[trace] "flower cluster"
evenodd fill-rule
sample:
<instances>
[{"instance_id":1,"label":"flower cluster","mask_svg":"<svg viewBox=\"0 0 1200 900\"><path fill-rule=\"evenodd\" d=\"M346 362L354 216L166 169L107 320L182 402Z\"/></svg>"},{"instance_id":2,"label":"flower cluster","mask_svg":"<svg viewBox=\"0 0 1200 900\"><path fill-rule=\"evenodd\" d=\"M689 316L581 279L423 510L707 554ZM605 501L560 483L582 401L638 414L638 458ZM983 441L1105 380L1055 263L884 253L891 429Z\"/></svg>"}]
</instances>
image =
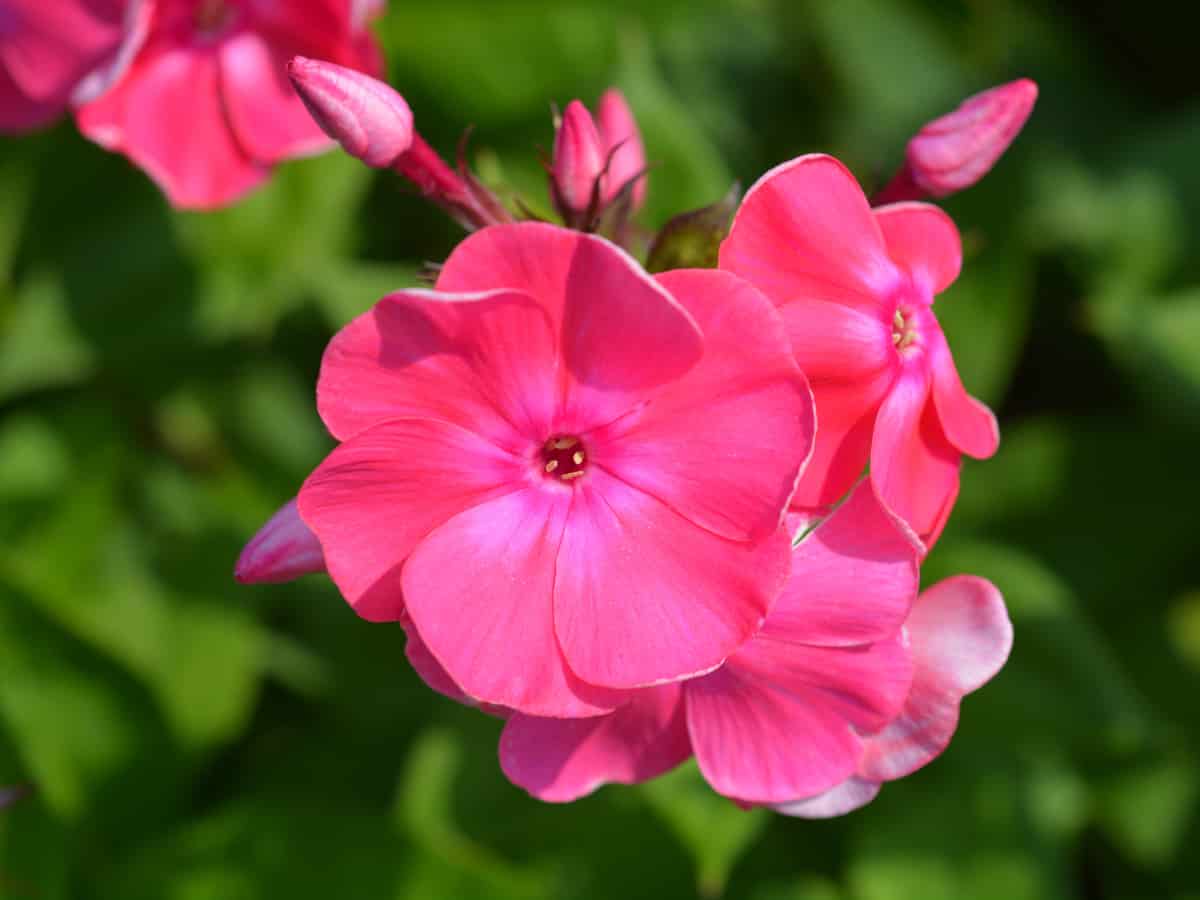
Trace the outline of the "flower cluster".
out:
<instances>
[{"instance_id":1,"label":"flower cluster","mask_svg":"<svg viewBox=\"0 0 1200 900\"><path fill-rule=\"evenodd\" d=\"M951 218L917 198L981 178L1018 131L1033 100L1028 81L997 88L920 132L883 205L872 205L848 169L828 155L801 156L763 175L730 216L691 213L662 229L656 247L682 228L716 235L714 266L649 272L634 258L630 220L647 191L646 160L634 117L619 92L604 95L597 120L576 100L558 120L548 188L565 225L521 220L460 162L453 169L419 136L404 98L372 77L303 57L289 71L315 120L358 159L403 174L471 232L440 267L433 288L394 292L336 334L324 354L317 389L318 413L339 444L245 549L234 573L243 582L276 581L325 570L360 617L403 626L410 664L432 689L506 720L499 744L500 767L513 782L545 801L572 801L605 783L647 780L694 756L709 785L735 802L807 817L839 815L871 801L884 782L905 776L940 754L956 729L960 699L995 675L1009 654L1012 632L1000 593L981 577L956 576L919 592L919 566L943 529L956 499L962 457L988 458L999 443L994 415L963 389L933 302L960 273L962 244Z\"/></svg>"},{"instance_id":2,"label":"flower cluster","mask_svg":"<svg viewBox=\"0 0 1200 900\"><path fill-rule=\"evenodd\" d=\"M20 132L47 124L71 108L81 132L102 147L124 154L159 185L173 205L183 208L206 209L227 205L263 182L278 162L328 149L331 143L307 112L287 80L286 62L298 53L318 56L355 70L380 74L383 60L367 25L383 9L381 0L0 0L0 131Z\"/></svg>"}]
</instances>

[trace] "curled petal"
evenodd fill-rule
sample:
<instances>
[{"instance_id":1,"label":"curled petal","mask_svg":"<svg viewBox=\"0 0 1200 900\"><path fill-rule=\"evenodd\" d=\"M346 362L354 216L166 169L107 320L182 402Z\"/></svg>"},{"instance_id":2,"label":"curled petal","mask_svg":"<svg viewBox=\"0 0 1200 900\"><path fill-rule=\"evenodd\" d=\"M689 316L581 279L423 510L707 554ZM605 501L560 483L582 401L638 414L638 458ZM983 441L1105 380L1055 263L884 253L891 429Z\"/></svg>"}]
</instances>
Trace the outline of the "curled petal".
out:
<instances>
[{"instance_id":1,"label":"curled petal","mask_svg":"<svg viewBox=\"0 0 1200 900\"><path fill-rule=\"evenodd\" d=\"M235 566L234 578L243 583L273 583L289 581L302 575L325 571L323 552L316 536L300 517L294 498L277 511L244 548Z\"/></svg>"},{"instance_id":2,"label":"curled petal","mask_svg":"<svg viewBox=\"0 0 1200 900\"><path fill-rule=\"evenodd\" d=\"M831 818L847 814L868 804L877 796L881 787L879 782L852 776L836 786L818 795L772 806L775 811L788 816L811 819L820 819Z\"/></svg>"},{"instance_id":3,"label":"curled petal","mask_svg":"<svg viewBox=\"0 0 1200 900\"><path fill-rule=\"evenodd\" d=\"M976 459L990 458L998 449L999 429L995 416L987 406L967 393L960 379L944 334L939 329L930 337L928 350L932 375L932 393L941 427L951 444Z\"/></svg>"},{"instance_id":4,"label":"curled petal","mask_svg":"<svg viewBox=\"0 0 1200 900\"><path fill-rule=\"evenodd\" d=\"M647 163L642 138L632 111L622 93L613 87L601 96L597 110L597 123L608 161L608 167L605 182L605 201L611 201L633 179L637 178L632 187L632 203L635 210L641 206L644 201L647 185L645 171Z\"/></svg>"},{"instance_id":5,"label":"curled petal","mask_svg":"<svg viewBox=\"0 0 1200 900\"><path fill-rule=\"evenodd\" d=\"M569 218L584 212L590 208L606 162L606 152L592 116L580 101L574 100L566 107L555 137L552 167L552 174L556 197L562 206L564 216Z\"/></svg>"}]
</instances>

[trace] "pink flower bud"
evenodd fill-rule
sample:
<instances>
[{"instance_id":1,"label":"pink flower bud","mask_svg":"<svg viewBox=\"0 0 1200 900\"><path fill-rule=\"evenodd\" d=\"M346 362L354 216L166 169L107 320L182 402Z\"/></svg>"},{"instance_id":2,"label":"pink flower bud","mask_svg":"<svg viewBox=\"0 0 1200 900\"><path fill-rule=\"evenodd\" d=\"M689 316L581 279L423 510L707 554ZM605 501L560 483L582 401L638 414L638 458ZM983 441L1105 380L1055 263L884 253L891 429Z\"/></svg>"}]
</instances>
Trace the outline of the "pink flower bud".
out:
<instances>
[{"instance_id":1,"label":"pink flower bud","mask_svg":"<svg viewBox=\"0 0 1200 900\"><path fill-rule=\"evenodd\" d=\"M607 173L605 179L605 203L614 200L631 180L637 179L632 188L632 208L636 210L642 205L646 191L646 180L645 176L646 160L642 139L633 113L621 92L611 87L601 97L597 110L597 123L605 151L609 155Z\"/></svg>"},{"instance_id":2,"label":"pink flower bud","mask_svg":"<svg viewBox=\"0 0 1200 900\"><path fill-rule=\"evenodd\" d=\"M235 566L234 578L241 583L275 583L289 581L302 575L326 571L322 548L316 537L299 516L295 498L279 509L244 548Z\"/></svg>"},{"instance_id":3,"label":"pink flower bud","mask_svg":"<svg viewBox=\"0 0 1200 900\"><path fill-rule=\"evenodd\" d=\"M565 219L575 219L588 210L592 202L594 189L605 167L606 153L592 116L580 101L574 100L567 106L555 138L552 177L557 202Z\"/></svg>"},{"instance_id":4,"label":"pink flower bud","mask_svg":"<svg viewBox=\"0 0 1200 900\"><path fill-rule=\"evenodd\" d=\"M338 141L345 151L370 166L381 168L389 166L412 145L413 137L413 120L411 111L402 96L386 84L361 72L323 61L296 56L288 64L288 75L312 117L326 134Z\"/></svg>"},{"instance_id":5,"label":"pink flower bud","mask_svg":"<svg viewBox=\"0 0 1200 900\"><path fill-rule=\"evenodd\" d=\"M970 187L988 173L1018 134L1031 112L1038 93L1037 85L1029 79L1020 79L971 96L953 111L926 124L908 143L905 165L888 186L873 199L874 205L921 198L926 195L941 197Z\"/></svg>"}]
</instances>

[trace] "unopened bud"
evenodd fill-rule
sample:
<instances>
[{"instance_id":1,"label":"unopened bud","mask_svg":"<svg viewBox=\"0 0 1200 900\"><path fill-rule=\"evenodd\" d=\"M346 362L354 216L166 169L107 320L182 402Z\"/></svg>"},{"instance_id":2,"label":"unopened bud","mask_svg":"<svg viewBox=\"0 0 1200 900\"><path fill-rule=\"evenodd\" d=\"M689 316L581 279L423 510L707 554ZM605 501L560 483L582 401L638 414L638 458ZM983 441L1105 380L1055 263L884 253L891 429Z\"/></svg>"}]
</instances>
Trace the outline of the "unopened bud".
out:
<instances>
[{"instance_id":1,"label":"unopened bud","mask_svg":"<svg viewBox=\"0 0 1200 900\"><path fill-rule=\"evenodd\" d=\"M597 126L609 161L604 186L604 200L611 203L632 180L631 195L632 207L635 211L642 205L646 191L646 158L642 139L633 113L621 92L611 87L602 95L597 108Z\"/></svg>"},{"instance_id":2,"label":"unopened bud","mask_svg":"<svg viewBox=\"0 0 1200 900\"><path fill-rule=\"evenodd\" d=\"M235 566L234 578L241 583L275 583L289 581L303 575L325 571L323 551L315 535L300 518L295 498L276 512L244 548Z\"/></svg>"},{"instance_id":3,"label":"unopened bud","mask_svg":"<svg viewBox=\"0 0 1200 900\"><path fill-rule=\"evenodd\" d=\"M561 212L566 219L575 220L591 207L595 190L606 163L606 154L598 131L590 113L580 101L574 100L566 108L555 138L552 174L554 190Z\"/></svg>"},{"instance_id":4,"label":"unopened bud","mask_svg":"<svg viewBox=\"0 0 1200 900\"><path fill-rule=\"evenodd\" d=\"M370 166L380 168L388 167L411 146L413 139L413 118L410 108L402 96L386 84L361 72L327 62L296 56L288 63L288 73L296 91L321 129L340 144L346 152Z\"/></svg>"}]
</instances>

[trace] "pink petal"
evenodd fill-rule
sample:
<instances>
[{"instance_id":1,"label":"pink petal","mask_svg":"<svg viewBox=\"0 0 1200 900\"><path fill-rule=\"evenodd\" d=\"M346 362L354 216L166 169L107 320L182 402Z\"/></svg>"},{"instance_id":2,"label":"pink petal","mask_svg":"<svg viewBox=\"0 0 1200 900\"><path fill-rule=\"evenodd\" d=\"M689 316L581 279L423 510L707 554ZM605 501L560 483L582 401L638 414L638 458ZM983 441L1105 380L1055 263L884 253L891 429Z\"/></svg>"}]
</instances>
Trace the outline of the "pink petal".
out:
<instances>
[{"instance_id":1,"label":"pink petal","mask_svg":"<svg viewBox=\"0 0 1200 900\"><path fill-rule=\"evenodd\" d=\"M929 336L928 351L932 376L932 394L941 426L949 442L966 454L978 459L990 458L998 450L999 430L995 416L987 406L967 393L960 379L945 337L940 328Z\"/></svg>"},{"instance_id":2,"label":"pink petal","mask_svg":"<svg viewBox=\"0 0 1200 900\"><path fill-rule=\"evenodd\" d=\"M957 576L945 580L922 592L906 625L915 668L912 688L900 716L879 733L870 737L858 772L868 778L887 781L903 777L928 763L944 750L956 729L961 698L985 684L1002 668L1011 650L1012 628L999 591L987 580L970 576Z\"/></svg>"},{"instance_id":3,"label":"pink petal","mask_svg":"<svg viewBox=\"0 0 1200 900\"><path fill-rule=\"evenodd\" d=\"M238 198L267 178L268 170L244 156L229 129L220 97L218 68L215 54L176 47L146 54L114 89L78 111L78 125L85 135L110 149L120 149L156 182L176 207L201 209L219 207Z\"/></svg>"},{"instance_id":4,"label":"pink petal","mask_svg":"<svg viewBox=\"0 0 1200 900\"><path fill-rule=\"evenodd\" d=\"M767 627L716 672L684 684L690 738L702 773L717 792L752 803L782 803L827 791L853 774L863 746L858 731L878 729L898 712L912 678L906 649L896 638L853 648L812 648L766 635Z\"/></svg>"},{"instance_id":5,"label":"pink petal","mask_svg":"<svg viewBox=\"0 0 1200 900\"><path fill-rule=\"evenodd\" d=\"M592 116L580 101L574 100L567 105L555 136L552 167L552 179L556 197L564 214L568 216L586 211L591 207L594 194L598 201L601 195L596 193L606 162L606 154Z\"/></svg>"},{"instance_id":6,"label":"pink petal","mask_svg":"<svg viewBox=\"0 0 1200 900\"><path fill-rule=\"evenodd\" d=\"M486 228L463 240L444 265L436 285L440 291L462 292L507 288L527 293L542 303L560 336L561 350L570 379L559 428L569 434L613 420L643 401L642 392L678 378L698 361L704 351L700 331L688 313L628 254L603 239L543 223L527 222Z\"/></svg>"},{"instance_id":7,"label":"pink petal","mask_svg":"<svg viewBox=\"0 0 1200 900\"><path fill-rule=\"evenodd\" d=\"M858 777L851 777L834 787L818 795L772 806L774 810L785 815L809 819L822 819L841 816L865 806L877 796L881 787L879 782L866 780Z\"/></svg>"},{"instance_id":8,"label":"pink petal","mask_svg":"<svg viewBox=\"0 0 1200 900\"><path fill-rule=\"evenodd\" d=\"M66 101L44 103L31 100L11 78L4 67L0 64L0 132L20 132L40 127L49 123L62 113Z\"/></svg>"},{"instance_id":9,"label":"pink petal","mask_svg":"<svg viewBox=\"0 0 1200 900\"><path fill-rule=\"evenodd\" d=\"M403 568L402 583L408 612L431 653L465 694L475 699L533 715L563 717L591 716L611 711L627 699L627 695L586 685L567 668L554 637L552 599L556 554L571 500L571 491L535 488L510 493L466 510L429 534L414 550Z\"/></svg>"},{"instance_id":10,"label":"pink petal","mask_svg":"<svg viewBox=\"0 0 1200 900\"><path fill-rule=\"evenodd\" d=\"M720 248L720 267L750 280L779 306L798 299L814 299L845 304L882 316L892 313L882 308L897 276L868 203L854 177L840 162L826 155L804 155L767 172L747 193L736 215L729 235Z\"/></svg>"},{"instance_id":11,"label":"pink petal","mask_svg":"<svg viewBox=\"0 0 1200 900\"><path fill-rule=\"evenodd\" d=\"M835 381L844 382L866 380L895 364L896 357L891 337L892 327L875 315L840 303L805 299L783 304L779 310L784 322L797 364L812 381Z\"/></svg>"},{"instance_id":12,"label":"pink petal","mask_svg":"<svg viewBox=\"0 0 1200 900\"><path fill-rule=\"evenodd\" d=\"M945 439L930 397L930 374L919 361L903 369L880 408L875 427L871 455L871 479L885 507L924 541L943 523L947 508L956 496L961 458L959 452Z\"/></svg>"},{"instance_id":13,"label":"pink petal","mask_svg":"<svg viewBox=\"0 0 1200 900\"><path fill-rule=\"evenodd\" d=\"M244 583L273 583L289 581L302 575L325 571L323 552L316 536L301 519L297 507L296 500L292 499L277 511L244 548L236 564L234 574L237 581Z\"/></svg>"},{"instance_id":14,"label":"pink petal","mask_svg":"<svg viewBox=\"0 0 1200 900\"><path fill-rule=\"evenodd\" d=\"M668 772L691 755L680 688L673 684L639 690L628 703L606 716L570 719L538 718L517 713L508 720L499 743L500 766L511 781L539 799L550 802L569 802L589 794L606 783L634 784Z\"/></svg>"},{"instance_id":15,"label":"pink petal","mask_svg":"<svg viewBox=\"0 0 1200 900\"><path fill-rule=\"evenodd\" d=\"M286 48L270 43L264 35L251 31L243 31L220 42L219 55L221 93L230 126L240 146L247 157L265 164L273 164L288 158L315 153L329 148L333 143L317 125L292 87L287 75L287 66L292 54Z\"/></svg>"},{"instance_id":16,"label":"pink petal","mask_svg":"<svg viewBox=\"0 0 1200 900\"><path fill-rule=\"evenodd\" d=\"M887 246L887 250L892 260L910 272L927 300L946 289L958 277L962 263L962 247L958 230L951 218L938 207L925 203L905 202L876 207L874 214Z\"/></svg>"},{"instance_id":17,"label":"pink petal","mask_svg":"<svg viewBox=\"0 0 1200 900\"><path fill-rule=\"evenodd\" d=\"M555 589L555 623L560 645L572 669L588 682L621 688L632 688L686 677L713 669L756 630L787 576L790 541L784 528L760 545L729 541L691 523L654 498L610 476L595 465L576 483L570 516L558 556Z\"/></svg>"},{"instance_id":18,"label":"pink petal","mask_svg":"<svg viewBox=\"0 0 1200 900\"><path fill-rule=\"evenodd\" d=\"M728 273L709 270L667 272L658 279L692 315L705 335L705 353L700 363L682 378L656 393L648 404L589 438L595 462L623 481L655 497L691 521L719 535L736 540L758 540L776 531L812 444L815 427L811 395L805 378L796 366L778 314L767 299L747 283Z\"/></svg>"},{"instance_id":19,"label":"pink petal","mask_svg":"<svg viewBox=\"0 0 1200 900\"><path fill-rule=\"evenodd\" d=\"M813 452L801 477L792 500L792 508L804 511L824 509L844 496L862 475L869 458L873 431L879 407L896 374L889 367L872 377L856 381L811 381L818 425Z\"/></svg>"},{"instance_id":20,"label":"pink petal","mask_svg":"<svg viewBox=\"0 0 1200 900\"><path fill-rule=\"evenodd\" d=\"M410 617L405 613L398 619L406 634L406 656L415 671L428 687L448 698L465 705L474 706L475 701L463 692L429 650L421 638Z\"/></svg>"},{"instance_id":21,"label":"pink petal","mask_svg":"<svg viewBox=\"0 0 1200 900\"><path fill-rule=\"evenodd\" d=\"M517 452L547 437L556 404L556 346L549 319L534 298L508 289L464 295L410 289L389 295L337 333L324 353L317 391L318 412L333 435L343 440L389 418L413 416L430 417L455 422Z\"/></svg>"},{"instance_id":22,"label":"pink petal","mask_svg":"<svg viewBox=\"0 0 1200 900\"><path fill-rule=\"evenodd\" d=\"M891 637L903 626L919 587L918 555L910 540L901 533L875 497L869 481L861 481L847 500L793 550L791 577L769 615L770 628L785 632L794 640L808 644L839 646L867 643Z\"/></svg>"},{"instance_id":23,"label":"pink petal","mask_svg":"<svg viewBox=\"0 0 1200 900\"><path fill-rule=\"evenodd\" d=\"M334 449L305 482L298 496L299 513L320 539L330 576L359 615L373 621L397 620L403 609L403 599L395 588L394 572L424 537L458 513L494 497L517 490L525 472L526 464L475 434L451 423L426 419L395 419L370 428Z\"/></svg>"},{"instance_id":24,"label":"pink petal","mask_svg":"<svg viewBox=\"0 0 1200 900\"><path fill-rule=\"evenodd\" d=\"M639 209L644 200L647 187L645 172L647 165L643 143L634 115L622 93L613 87L601 96L597 109L597 123L608 157L608 167L606 181L606 201L612 201L633 178L637 179L632 188L632 205L634 210Z\"/></svg>"},{"instance_id":25,"label":"pink petal","mask_svg":"<svg viewBox=\"0 0 1200 900\"><path fill-rule=\"evenodd\" d=\"M30 100L41 103L57 103L61 109L77 83L117 48L121 37L121 9L114 4L86 2L82 0L55 0L51 3L32 0L5 0L6 8L0 12L0 66Z\"/></svg>"}]
</instances>

